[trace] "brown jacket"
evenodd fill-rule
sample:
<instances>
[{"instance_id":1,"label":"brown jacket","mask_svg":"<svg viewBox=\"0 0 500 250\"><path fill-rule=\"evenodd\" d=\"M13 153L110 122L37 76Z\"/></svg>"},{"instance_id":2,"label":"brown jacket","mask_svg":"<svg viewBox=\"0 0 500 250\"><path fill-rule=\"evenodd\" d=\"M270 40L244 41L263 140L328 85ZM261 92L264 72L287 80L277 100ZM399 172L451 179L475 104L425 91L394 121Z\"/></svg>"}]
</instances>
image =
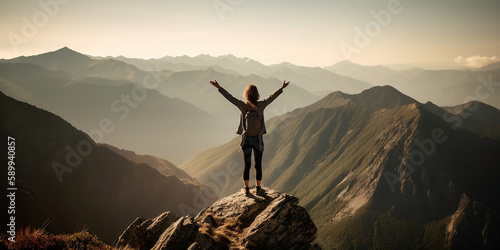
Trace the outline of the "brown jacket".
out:
<instances>
[{"instance_id":1,"label":"brown jacket","mask_svg":"<svg viewBox=\"0 0 500 250\"><path fill-rule=\"evenodd\" d=\"M234 97L221 87L220 86L219 92L229 101L237 107L240 111L240 118L238 128L236 133L242 135L246 130L246 120L245 114L249 111L246 103ZM263 110L272 102L283 92L281 88L272 94L267 98L263 100L257 102L258 111L260 115L261 121L261 134L266 134L266 131L264 119L264 115Z\"/></svg>"}]
</instances>

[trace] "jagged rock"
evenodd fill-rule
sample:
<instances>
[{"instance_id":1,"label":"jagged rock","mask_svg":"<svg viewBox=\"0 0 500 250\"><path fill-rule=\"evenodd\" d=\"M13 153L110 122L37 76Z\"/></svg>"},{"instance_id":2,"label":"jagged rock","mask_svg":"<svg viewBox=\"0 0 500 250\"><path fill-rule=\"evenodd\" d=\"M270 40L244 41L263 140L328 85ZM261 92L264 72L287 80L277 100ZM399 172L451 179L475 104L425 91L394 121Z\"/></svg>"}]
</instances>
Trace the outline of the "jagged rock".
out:
<instances>
[{"instance_id":1,"label":"jagged rock","mask_svg":"<svg viewBox=\"0 0 500 250\"><path fill-rule=\"evenodd\" d=\"M168 228L163 233L160 237L157 242L152 249L155 250L161 250L166 249L171 250L175 250L177 249L182 250L186 249L195 242L199 243L201 247L205 249L209 248L212 244L211 238L198 232L198 227L191 216L186 216L179 219Z\"/></svg>"},{"instance_id":2,"label":"jagged rock","mask_svg":"<svg viewBox=\"0 0 500 250\"><path fill-rule=\"evenodd\" d=\"M200 243L196 242L194 244L193 242L187 250L205 250L201 245Z\"/></svg>"},{"instance_id":3,"label":"jagged rock","mask_svg":"<svg viewBox=\"0 0 500 250\"><path fill-rule=\"evenodd\" d=\"M142 218L136 218L136 220L130 225L127 228L120 236L118 241L115 247L128 247L140 249L144 249L143 246L145 242L144 241L147 237L146 229L149 225L151 223L150 220Z\"/></svg>"},{"instance_id":4,"label":"jagged rock","mask_svg":"<svg viewBox=\"0 0 500 250\"><path fill-rule=\"evenodd\" d=\"M317 230L308 213L303 207L298 206L298 199L287 194L281 194L273 190L265 188L263 196L245 195L243 190L227 197L222 198L209 207L203 210L194 220L200 225L200 230L204 231L214 239L215 245L236 248L270 248L274 249L309 248L311 243L315 238Z\"/></svg>"},{"instance_id":5,"label":"jagged rock","mask_svg":"<svg viewBox=\"0 0 500 250\"><path fill-rule=\"evenodd\" d=\"M257 247L276 248L278 247L288 249L302 245L307 245L314 240L317 230L308 213L303 207L297 206L298 202L298 198L285 194L281 194L278 198L274 199L267 207L267 208L258 215L250 226L245 237L246 247Z\"/></svg>"},{"instance_id":6,"label":"jagged rock","mask_svg":"<svg viewBox=\"0 0 500 250\"><path fill-rule=\"evenodd\" d=\"M311 242L315 239L317 230L308 213L303 207L298 206L298 199L288 194L282 194L264 187L263 194L258 196L251 194L246 196L243 189L236 193L218 200L212 205L202 210L194 219L189 216L181 217L164 229L166 224L162 215L153 220L147 220L139 218L130 225L120 238L118 247L127 245L135 249L143 249L146 245L140 241L147 241L153 250L168 249L189 249L193 250L206 249L313 249ZM160 229L164 231L157 237L155 243L151 244L148 235L158 233Z\"/></svg>"},{"instance_id":7,"label":"jagged rock","mask_svg":"<svg viewBox=\"0 0 500 250\"><path fill-rule=\"evenodd\" d=\"M170 212L166 212L153 219L138 218L123 232L118 241L116 245L118 247L127 247L135 249L149 249L154 246L164 231L173 223L179 218Z\"/></svg>"},{"instance_id":8,"label":"jagged rock","mask_svg":"<svg viewBox=\"0 0 500 250\"><path fill-rule=\"evenodd\" d=\"M177 216L170 212L165 212L159 216L154 219L147 229L148 235L148 239L151 241L155 242L159 239L162 234L171 224L175 222L178 218Z\"/></svg>"}]
</instances>

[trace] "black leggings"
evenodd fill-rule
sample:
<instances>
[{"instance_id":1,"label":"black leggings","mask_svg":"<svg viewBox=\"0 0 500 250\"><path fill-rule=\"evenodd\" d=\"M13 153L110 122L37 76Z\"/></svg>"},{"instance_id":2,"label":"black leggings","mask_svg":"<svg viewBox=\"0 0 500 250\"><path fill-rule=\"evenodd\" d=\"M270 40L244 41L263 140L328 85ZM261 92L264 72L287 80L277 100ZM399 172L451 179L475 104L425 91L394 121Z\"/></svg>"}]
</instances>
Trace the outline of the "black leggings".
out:
<instances>
[{"instance_id":1,"label":"black leggings","mask_svg":"<svg viewBox=\"0 0 500 250\"><path fill-rule=\"evenodd\" d=\"M256 173L256 180L262 180L262 157L263 153L260 149L259 144L259 136L247 136L244 143L242 147L244 158L244 165L243 180L249 180L249 175L251 164L251 156L253 150L254 156L255 165Z\"/></svg>"}]
</instances>

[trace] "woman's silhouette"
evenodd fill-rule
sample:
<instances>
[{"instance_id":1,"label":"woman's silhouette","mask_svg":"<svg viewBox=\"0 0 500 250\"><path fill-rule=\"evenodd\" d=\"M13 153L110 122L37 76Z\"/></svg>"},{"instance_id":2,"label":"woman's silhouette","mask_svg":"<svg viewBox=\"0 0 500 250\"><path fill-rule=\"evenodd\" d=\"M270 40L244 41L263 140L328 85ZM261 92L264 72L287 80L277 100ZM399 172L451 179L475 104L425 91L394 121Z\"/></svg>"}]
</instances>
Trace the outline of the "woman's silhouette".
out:
<instances>
[{"instance_id":1,"label":"woman's silhouette","mask_svg":"<svg viewBox=\"0 0 500 250\"><path fill-rule=\"evenodd\" d=\"M259 95L257 87L255 85L251 84L246 88L243 95L246 101L246 103L234 97L221 87L216 80L209 82L216 87L223 96L240 110L240 119L237 131L237 134L242 135L242 141L240 145L243 151L244 159L244 166L243 177L245 188L245 193L249 195L249 174L251 163L251 155L253 150L256 173L256 194L261 193L262 169L261 164L264 147L262 137L266 132L263 110L282 93L284 88L288 86L289 82L284 81L281 87L266 99L259 101Z\"/></svg>"}]
</instances>

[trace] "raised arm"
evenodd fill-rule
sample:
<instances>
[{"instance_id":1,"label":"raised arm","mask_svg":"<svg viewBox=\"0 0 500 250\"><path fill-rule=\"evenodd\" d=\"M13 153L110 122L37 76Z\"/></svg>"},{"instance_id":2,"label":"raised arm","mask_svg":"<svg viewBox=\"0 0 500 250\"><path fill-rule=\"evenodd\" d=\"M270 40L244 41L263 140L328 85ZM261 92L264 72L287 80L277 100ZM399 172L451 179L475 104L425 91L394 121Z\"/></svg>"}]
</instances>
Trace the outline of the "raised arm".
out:
<instances>
[{"instance_id":1,"label":"raised arm","mask_svg":"<svg viewBox=\"0 0 500 250\"><path fill-rule=\"evenodd\" d=\"M241 110L244 104L244 102L234 97L230 94L223 88L222 88L216 80L212 81L210 81L211 84L218 89L218 90L226 99L237 107Z\"/></svg>"},{"instance_id":2,"label":"raised arm","mask_svg":"<svg viewBox=\"0 0 500 250\"><path fill-rule=\"evenodd\" d=\"M290 82L285 80L280 88L277 90L267 98L263 100L265 105L265 107L271 103L282 93L284 88L286 88L289 84Z\"/></svg>"},{"instance_id":3,"label":"raised arm","mask_svg":"<svg viewBox=\"0 0 500 250\"><path fill-rule=\"evenodd\" d=\"M215 81L210 81L211 84L218 89L222 88L221 87L218 83L217 80L213 80Z\"/></svg>"},{"instance_id":4,"label":"raised arm","mask_svg":"<svg viewBox=\"0 0 500 250\"><path fill-rule=\"evenodd\" d=\"M290 82L288 81L287 83L286 80L284 80L284 81L281 88L280 89L282 90L288 86Z\"/></svg>"}]
</instances>

